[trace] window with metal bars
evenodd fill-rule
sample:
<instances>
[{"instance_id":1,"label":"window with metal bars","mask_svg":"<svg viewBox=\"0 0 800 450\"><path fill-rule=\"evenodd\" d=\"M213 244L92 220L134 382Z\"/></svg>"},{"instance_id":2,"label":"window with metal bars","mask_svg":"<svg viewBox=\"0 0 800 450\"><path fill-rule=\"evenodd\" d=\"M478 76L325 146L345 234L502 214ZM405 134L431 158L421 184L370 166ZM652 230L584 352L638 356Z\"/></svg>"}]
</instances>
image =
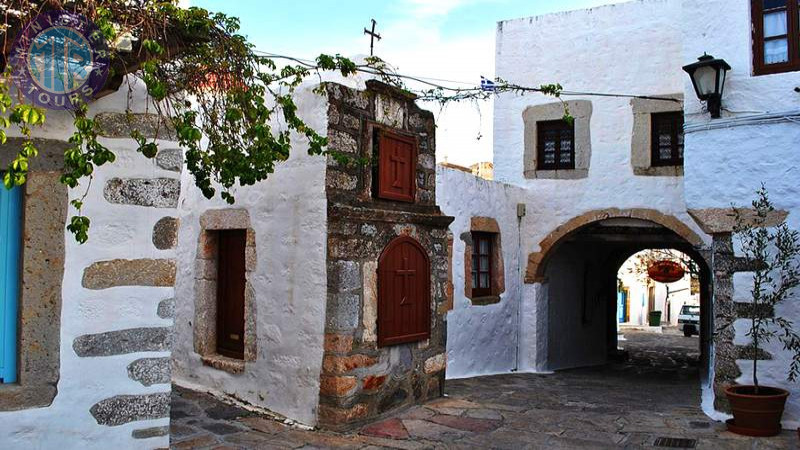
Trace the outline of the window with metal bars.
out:
<instances>
[{"instance_id":1,"label":"window with metal bars","mask_svg":"<svg viewBox=\"0 0 800 450\"><path fill-rule=\"evenodd\" d=\"M575 168L574 125L562 120L546 121L537 123L537 169L542 170L571 170Z\"/></svg>"},{"instance_id":2,"label":"window with metal bars","mask_svg":"<svg viewBox=\"0 0 800 450\"><path fill-rule=\"evenodd\" d=\"M490 233L474 232L472 234L473 243L472 264L472 292L474 297L487 296L492 295L492 287L493 245L494 235Z\"/></svg>"},{"instance_id":3,"label":"window with metal bars","mask_svg":"<svg viewBox=\"0 0 800 450\"><path fill-rule=\"evenodd\" d=\"M652 149L651 166L679 166L683 165L684 155L684 133L683 129L684 121L682 112L669 112L665 113L657 113L651 115L652 132Z\"/></svg>"},{"instance_id":4,"label":"window with metal bars","mask_svg":"<svg viewBox=\"0 0 800 450\"><path fill-rule=\"evenodd\" d=\"M800 0L751 0L753 43L754 73L758 75L763 75L800 70Z\"/></svg>"}]
</instances>

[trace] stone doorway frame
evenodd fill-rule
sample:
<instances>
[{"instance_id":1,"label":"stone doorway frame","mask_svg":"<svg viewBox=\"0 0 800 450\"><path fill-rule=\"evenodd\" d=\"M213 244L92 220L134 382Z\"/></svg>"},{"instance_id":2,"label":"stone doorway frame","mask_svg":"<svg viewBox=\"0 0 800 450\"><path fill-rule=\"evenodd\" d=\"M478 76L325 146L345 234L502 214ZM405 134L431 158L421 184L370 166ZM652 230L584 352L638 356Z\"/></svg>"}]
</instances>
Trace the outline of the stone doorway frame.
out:
<instances>
[{"instance_id":1,"label":"stone doorway frame","mask_svg":"<svg viewBox=\"0 0 800 450\"><path fill-rule=\"evenodd\" d=\"M194 349L200 356L205 365L234 374L242 374L245 370L245 363L255 361L257 357L256 303L254 290L251 281L257 262L255 231L251 226L248 210L244 209L217 209L207 211L201 215L195 269L195 308L193 330ZM217 352L217 284L218 232L223 230L246 230L245 265L245 313L244 358L240 360L223 356Z\"/></svg>"}]
</instances>

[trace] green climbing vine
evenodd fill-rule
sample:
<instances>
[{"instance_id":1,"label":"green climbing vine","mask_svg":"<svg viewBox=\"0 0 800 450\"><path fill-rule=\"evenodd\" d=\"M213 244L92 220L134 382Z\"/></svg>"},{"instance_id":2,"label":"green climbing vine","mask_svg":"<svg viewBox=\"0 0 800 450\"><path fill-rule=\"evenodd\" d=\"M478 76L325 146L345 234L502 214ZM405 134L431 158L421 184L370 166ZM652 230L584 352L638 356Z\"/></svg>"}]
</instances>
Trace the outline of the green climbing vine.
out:
<instances>
[{"instance_id":1,"label":"green climbing vine","mask_svg":"<svg viewBox=\"0 0 800 450\"><path fill-rule=\"evenodd\" d=\"M143 83L150 97L147 108L159 116L159 124L154 137L134 128L131 134L143 156L153 158L158 154L158 139L175 138L185 151L187 168L199 189L208 199L218 195L229 203L234 203L233 187L252 185L267 178L279 163L289 157L293 133L305 137L310 155L330 155L342 163L347 157L327 150L327 139L303 121L294 100L295 91L309 76L328 71L347 76L360 72L372 74L421 98L445 104L452 101L479 100L504 92L539 92L561 98L561 85L548 85L533 89L514 85L498 79L493 92L477 89L456 89L439 86L413 92L381 58L370 57L361 65L339 55L321 55L312 62L291 59L288 64L279 66L274 57L263 56L241 33L237 18L195 7L182 9L172 0L13 0L0 27L0 39L5 41L0 80L0 146L7 145L7 131L14 128L24 141L2 176L6 189L25 184L31 160L39 155L33 132L45 125L46 111L32 104L12 87L12 67L7 63L12 40L31 19L48 10L63 10L83 15L96 25L110 46L109 83L127 84L130 91L137 82ZM80 244L89 239L90 219L81 213L96 168L113 163L117 156L97 139L101 132L86 103L75 103L71 111L74 128L66 152L60 182L79 193L69 201L76 211L66 226ZM565 106L565 119L572 119ZM323 93L324 84L315 91Z\"/></svg>"}]
</instances>

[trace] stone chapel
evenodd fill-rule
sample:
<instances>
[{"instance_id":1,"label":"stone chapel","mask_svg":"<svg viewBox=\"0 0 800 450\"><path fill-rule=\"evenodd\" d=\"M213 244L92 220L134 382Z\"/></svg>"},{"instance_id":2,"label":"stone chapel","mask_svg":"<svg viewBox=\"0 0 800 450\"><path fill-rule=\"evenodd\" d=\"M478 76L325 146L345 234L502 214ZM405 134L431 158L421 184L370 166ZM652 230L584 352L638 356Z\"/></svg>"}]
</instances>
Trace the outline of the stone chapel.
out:
<instances>
[{"instance_id":1,"label":"stone chapel","mask_svg":"<svg viewBox=\"0 0 800 450\"><path fill-rule=\"evenodd\" d=\"M444 377L446 324L444 317L449 308L449 225L453 218L443 215L435 203L435 127L432 113L418 108L412 95L371 79L362 91L334 83L326 85L326 98L300 94L301 104L327 133L331 150L348 157L347 161L304 156L292 158L263 185L239 190L235 206L215 205L190 190L182 212L178 247L180 271L177 278L176 349L174 355L174 379L202 386L303 423L339 429L351 427L395 408L441 395Z\"/></svg>"}]
</instances>

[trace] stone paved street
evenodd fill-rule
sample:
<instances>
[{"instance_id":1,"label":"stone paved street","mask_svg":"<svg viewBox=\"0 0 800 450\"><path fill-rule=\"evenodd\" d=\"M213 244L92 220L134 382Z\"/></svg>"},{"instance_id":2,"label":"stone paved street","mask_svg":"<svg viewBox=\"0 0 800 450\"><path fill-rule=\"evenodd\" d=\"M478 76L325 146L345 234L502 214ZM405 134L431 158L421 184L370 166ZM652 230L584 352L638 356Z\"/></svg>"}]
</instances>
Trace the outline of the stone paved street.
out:
<instances>
[{"instance_id":1,"label":"stone paved street","mask_svg":"<svg viewBox=\"0 0 800 450\"><path fill-rule=\"evenodd\" d=\"M651 448L658 437L697 439L698 449L797 449L797 434L786 430L780 437L765 439L744 438L724 431L724 425L710 420L699 409L699 382L697 368L697 337L686 338L672 331L661 335L625 331L627 340L619 344L631 353L628 362L601 367L565 371L550 375L516 374L447 381L447 397L413 408L349 434L299 430L221 403L206 395L180 389L173 391L172 449L233 449L342 448L365 449L389 448L404 449L492 449Z\"/></svg>"}]
</instances>

